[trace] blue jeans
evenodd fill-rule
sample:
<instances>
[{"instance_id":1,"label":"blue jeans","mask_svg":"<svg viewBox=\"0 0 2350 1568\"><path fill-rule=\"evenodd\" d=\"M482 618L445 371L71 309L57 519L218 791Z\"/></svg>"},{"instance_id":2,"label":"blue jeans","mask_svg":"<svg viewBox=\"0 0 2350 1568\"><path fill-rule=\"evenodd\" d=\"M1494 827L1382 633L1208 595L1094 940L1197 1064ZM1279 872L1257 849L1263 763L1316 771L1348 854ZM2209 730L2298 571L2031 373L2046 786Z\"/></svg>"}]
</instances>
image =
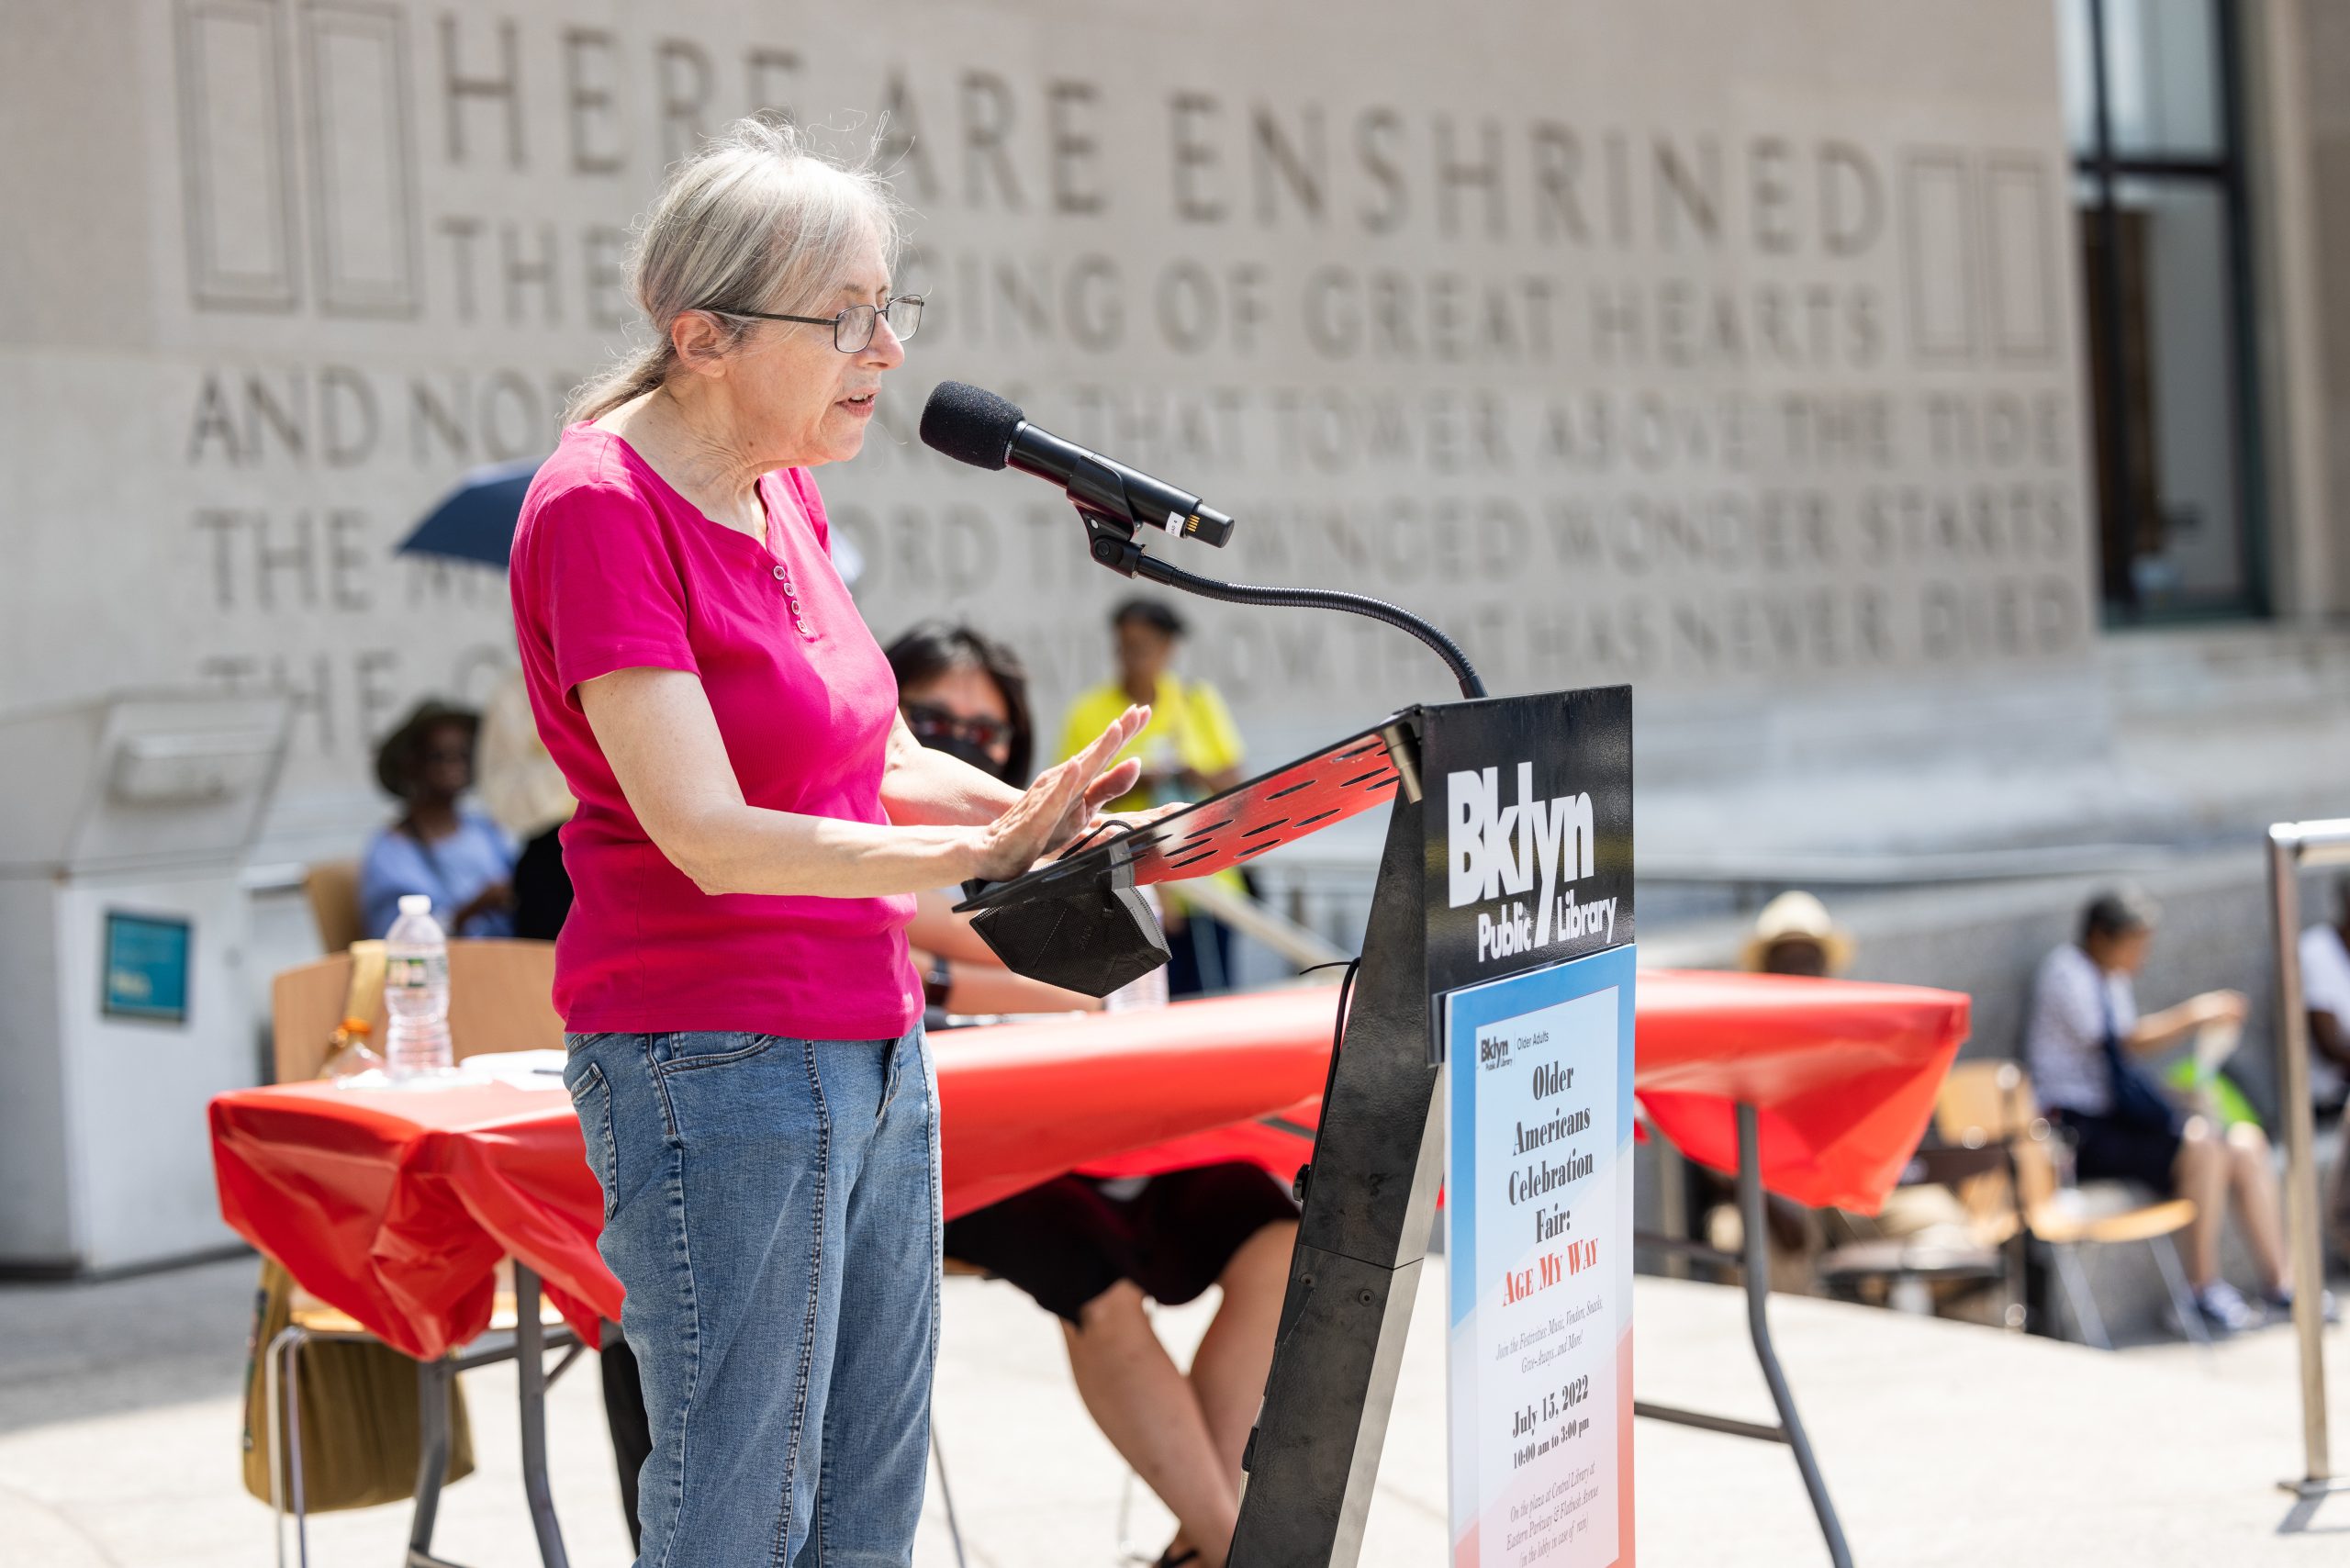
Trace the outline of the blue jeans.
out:
<instances>
[{"instance_id":1,"label":"blue jeans","mask_svg":"<svg viewBox=\"0 0 2350 1568\"><path fill-rule=\"evenodd\" d=\"M627 1290L621 1327L640 1365L654 1447L640 1476L641 1568L903 1568L909 1562L926 1477L929 1403L937 1338L940 1217L936 1085L920 1028L899 1040L823 1041L733 1032L571 1035L565 1075L607 1205L600 1253Z\"/></svg>"}]
</instances>

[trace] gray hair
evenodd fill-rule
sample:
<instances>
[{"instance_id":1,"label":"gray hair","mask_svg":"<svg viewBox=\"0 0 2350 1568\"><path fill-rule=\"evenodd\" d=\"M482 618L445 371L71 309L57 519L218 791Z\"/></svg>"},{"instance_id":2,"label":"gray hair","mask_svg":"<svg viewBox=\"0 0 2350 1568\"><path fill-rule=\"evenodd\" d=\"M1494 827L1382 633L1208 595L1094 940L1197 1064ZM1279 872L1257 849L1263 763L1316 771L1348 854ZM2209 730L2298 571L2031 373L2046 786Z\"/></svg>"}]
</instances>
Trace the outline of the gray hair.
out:
<instances>
[{"instance_id":1,"label":"gray hair","mask_svg":"<svg viewBox=\"0 0 2350 1568\"><path fill-rule=\"evenodd\" d=\"M697 308L715 314L732 344L755 323L730 312L811 313L861 244L878 239L887 263L893 264L901 239L901 210L886 180L867 164L846 165L810 148L804 131L779 120L758 117L735 121L673 170L640 229L630 263L631 289L655 338L574 391L565 422L591 420L662 385L678 364L670 331L677 316Z\"/></svg>"}]
</instances>

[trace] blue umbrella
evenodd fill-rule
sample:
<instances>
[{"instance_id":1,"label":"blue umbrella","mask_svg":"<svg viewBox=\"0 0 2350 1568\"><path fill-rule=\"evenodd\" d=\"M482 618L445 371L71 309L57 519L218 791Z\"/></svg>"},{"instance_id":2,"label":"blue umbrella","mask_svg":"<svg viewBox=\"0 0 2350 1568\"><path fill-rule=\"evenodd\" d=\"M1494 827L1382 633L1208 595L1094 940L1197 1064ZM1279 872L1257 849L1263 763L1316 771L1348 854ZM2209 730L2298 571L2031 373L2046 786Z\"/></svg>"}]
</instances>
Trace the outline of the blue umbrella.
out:
<instances>
[{"instance_id":1,"label":"blue umbrella","mask_svg":"<svg viewBox=\"0 0 2350 1568\"><path fill-rule=\"evenodd\" d=\"M532 458L475 469L397 548L397 553L428 554L489 565L503 570L509 566L514 536L525 494L543 459Z\"/></svg>"},{"instance_id":2,"label":"blue umbrella","mask_svg":"<svg viewBox=\"0 0 2350 1568\"><path fill-rule=\"evenodd\" d=\"M505 570L509 566L512 543L525 495L543 459L532 458L478 468L471 472L396 549L396 553L425 554L488 565ZM865 559L854 543L835 530L830 539L830 555L845 584L854 588L862 574Z\"/></svg>"}]
</instances>

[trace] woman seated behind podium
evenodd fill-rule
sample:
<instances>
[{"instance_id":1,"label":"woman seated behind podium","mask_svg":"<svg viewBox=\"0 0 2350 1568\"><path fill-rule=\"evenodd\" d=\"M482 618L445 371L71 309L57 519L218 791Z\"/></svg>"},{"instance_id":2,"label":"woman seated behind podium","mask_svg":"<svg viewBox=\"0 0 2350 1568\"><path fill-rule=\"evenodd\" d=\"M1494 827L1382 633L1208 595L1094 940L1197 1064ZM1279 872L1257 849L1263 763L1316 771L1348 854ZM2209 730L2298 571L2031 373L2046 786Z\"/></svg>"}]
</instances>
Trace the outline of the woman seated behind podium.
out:
<instances>
[{"instance_id":1,"label":"woman seated behind podium","mask_svg":"<svg viewBox=\"0 0 2350 1568\"><path fill-rule=\"evenodd\" d=\"M814 155L789 126L745 119L676 167L639 232L631 286L652 328L646 348L578 395L570 425L530 487L514 543L509 583L536 725L579 805L561 838L576 899L556 946L555 1002L568 1030L565 1077L606 1203L600 1252L627 1290L622 1328L639 1363L653 1442L638 1485L643 1564L907 1563L923 1493L936 1321L939 1225L936 1093L904 931L917 890L1016 875L1087 827L1099 803L1131 790L1136 769L1107 767L1148 715L1123 712L1085 752L1021 792L912 738L887 665L828 557L826 514L809 469L857 454L885 376L901 364L922 305L891 288L898 212L881 178Z\"/></svg>"},{"instance_id":2,"label":"woman seated behind podium","mask_svg":"<svg viewBox=\"0 0 2350 1568\"><path fill-rule=\"evenodd\" d=\"M513 935L511 879L515 845L490 817L458 806L473 782L479 719L473 711L428 700L414 709L379 747L375 769L381 787L403 804L402 816L372 837L363 857L359 887L364 929L370 937L384 937L397 918L401 896L420 892L431 898L434 917L452 936L498 937Z\"/></svg>"},{"instance_id":3,"label":"woman seated behind podium","mask_svg":"<svg viewBox=\"0 0 2350 1568\"><path fill-rule=\"evenodd\" d=\"M1225 1164L1121 1182L1067 1175L946 1224L945 1256L1010 1282L1060 1318L1074 1378L1090 1413L1121 1454L1177 1517L1181 1531L1159 1562L1221 1568L1237 1519L1241 1453L1263 1393L1297 1225L1297 1206L1274 1177L1255 1164ZM967 627L923 626L900 638L888 651L907 724L917 739L1010 781L1024 778L1034 745L1025 677L1014 655ZM909 934L917 950L934 956L926 984L947 1012L966 1014L1100 1007L1100 1002L1005 971L943 893L925 894ZM1145 1299L1179 1305L1215 1284L1223 1299L1187 1372L1180 1372L1151 1327Z\"/></svg>"}]
</instances>

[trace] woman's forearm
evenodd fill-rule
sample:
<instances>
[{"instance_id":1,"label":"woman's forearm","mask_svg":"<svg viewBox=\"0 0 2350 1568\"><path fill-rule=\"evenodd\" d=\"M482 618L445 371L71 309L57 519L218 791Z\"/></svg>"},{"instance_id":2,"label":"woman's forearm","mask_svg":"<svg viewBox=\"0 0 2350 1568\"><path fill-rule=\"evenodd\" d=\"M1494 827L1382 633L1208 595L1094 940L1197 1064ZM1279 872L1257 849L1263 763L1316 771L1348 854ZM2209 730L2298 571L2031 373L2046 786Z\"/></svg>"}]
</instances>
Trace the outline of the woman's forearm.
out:
<instances>
[{"instance_id":1,"label":"woman's forearm","mask_svg":"<svg viewBox=\"0 0 2350 1568\"><path fill-rule=\"evenodd\" d=\"M2311 1046L2317 1053L2339 1067L2350 1068L2350 1030L2345 1030L2341 1017L2330 1011L2311 1010L2308 1017Z\"/></svg>"},{"instance_id":2,"label":"woman's forearm","mask_svg":"<svg viewBox=\"0 0 2350 1568\"><path fill-rule=\"evenodd\" d=\"M1135 765L1102 770L1148 718L1143 710L1125 714L1080 756L1048 770L1024 794L949 758L925 759L899 718L888 743L884 774L912 788L900 799L910 816L951 812L958 823L873 823L757 809L746 803L699 678L690 672L637 666L583 681L576 689L580 706L629 805L653 845L706 891L850 897L911 893L982 877L1001 879L1017 874L1075 833L1100 797L1131 786Z\"/></svg>"},{"instance_id":3,"label":"woman's forearm","mask_svg":"<svg viewBox=\"0 0 2350 1568\"><path fill-rule=\"evenodd\" d=\"M1099 1000L1013 972L998 965L948 960L949 988L946 1002L949 1012L966 1014L982 1014L1101 1011L1102 1004Z\"/></svg>"},{"instance_id":4,"label":"woman's forearm","mask_svg":"<svg viewBox=\"0 0 2350 1568\"><path fill-rule=\"evenodd\" d=\"M2133 1051L2144 1053L2162 1050L2221 1016L2220 993L2204 993L2154 1014L2143 1016L2132 1030L2128 1044Z\"/></svg>"},{"instance_id":5,"label":"woman's forearm","mask_svg":"<svg viewBox=\"0 0 2350 1568\"><path fill-rule=\"evenodd\" d=\"M654 846L705 891L868 898L951 885L978 873L986 836L978 827L881 825L755 808L745 802L699 679L688 672L634 666L580 684L578 700L629 803ZM900 734L911 745L901 721L891 737L890 758L896 761Z\"/></svg>"},{"instance_id":6,"label":"woman's forearm","mask_svg":"<svg viewBox=\"0 0 2350 1568\"><path fill-rule=\"evenodd\" d=\"M801 895L850 898L901 894L953 885L975 874L980 849L980 834L968 827L877 825L736 805L714 805L655 835L661 850L705 892Z\"/></svg>"},{"instance_id":7,"label":"woman's forearm","mask_svg":"<svg viewBox=\"0 0 2350 1568\"><path fill-rule=\"evenodd\" d=\"M918 743L905 728L901 719L893 734L880 790L883 807L893 823L908 825L981 825L995 821L1019 796L1021 791L962 760Z\"/></svg>"}]
</instances>

